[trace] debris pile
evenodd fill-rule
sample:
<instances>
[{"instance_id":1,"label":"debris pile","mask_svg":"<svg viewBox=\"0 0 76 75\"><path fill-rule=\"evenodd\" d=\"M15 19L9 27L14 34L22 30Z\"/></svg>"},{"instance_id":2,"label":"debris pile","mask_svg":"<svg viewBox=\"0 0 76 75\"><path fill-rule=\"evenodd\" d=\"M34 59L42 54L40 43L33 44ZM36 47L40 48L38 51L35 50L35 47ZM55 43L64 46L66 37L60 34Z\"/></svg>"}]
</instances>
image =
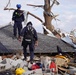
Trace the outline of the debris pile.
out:
<instances>
[{"instance_id":1,"label":"debris pile","mask_svg":"<svg viewBox=\"0 0 76 75\"><path fill-rule=\"evenodd\" d=\"M70 63L70 60L64 56L60 55L52 56L45 56L45 55L38 57L39 56L35 56L34 61L29 61L29 57L30 58L28 55L27 60L23 60L24 56L23 58L23 55L18 58L18 54L17 56L15 55L14 55L8 58L6 57L7 58L2 58L2 56L0 56L0 75L64 75L62 74L69 75L73 75L74 74L75 75L76 73L76 67L74 66L75 64L74 63Z\"/></svg>"}]
</instances>

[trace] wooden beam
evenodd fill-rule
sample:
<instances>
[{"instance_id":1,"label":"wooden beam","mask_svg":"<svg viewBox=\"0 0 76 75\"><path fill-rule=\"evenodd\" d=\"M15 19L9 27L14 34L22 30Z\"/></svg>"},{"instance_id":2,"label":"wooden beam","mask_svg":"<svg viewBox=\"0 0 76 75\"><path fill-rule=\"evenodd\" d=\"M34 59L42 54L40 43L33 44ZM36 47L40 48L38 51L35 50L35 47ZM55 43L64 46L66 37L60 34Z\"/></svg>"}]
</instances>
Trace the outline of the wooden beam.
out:
<instances>
[{"instance_id":1,"label":"wooden beam","mask_svg":"<svg viewBox=\"0 0 76 75\"><path fill-rule=\"evenodd\" d=\"M76 67L76 63L68 63L69 67L70 66Z\"/></svg>"},{"instance_id":2,"label":"wooden beam","mask_svg":"<svg viewBox=\"0 0 76 75\"><path fill-rule=\"evenodd\" d=\"M64 72L69 73L71 72L69 70L58 66L58 69L62 71L66 71Z\"/></svg>"}]
</instances>

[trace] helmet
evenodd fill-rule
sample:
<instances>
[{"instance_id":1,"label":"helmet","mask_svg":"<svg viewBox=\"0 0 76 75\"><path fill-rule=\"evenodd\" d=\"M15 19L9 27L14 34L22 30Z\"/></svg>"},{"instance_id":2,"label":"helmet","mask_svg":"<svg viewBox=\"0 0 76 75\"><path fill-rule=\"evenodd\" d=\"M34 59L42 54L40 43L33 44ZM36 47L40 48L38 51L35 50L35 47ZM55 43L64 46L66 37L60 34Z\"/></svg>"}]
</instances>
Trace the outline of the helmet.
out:
<instances>
[{"instance_id":1,"label":"helmet","mask_svg":"<svg viewBox=\"0 0 76 75\"><path fill-rule=\"evenodd\" d=\"M27 26L30 25L32 26L32 22L30 20L27 24Z\"/></svg>"},{"instance_id":2,"label":"helmet","mask_svg":"<svg viewBox=\"0 0 76 75\"><path fill-rule=\"evenodd\" d=\"M21 8L21 4L17 4L16 6L18 9Z\"/></svg>"}]
</instances>

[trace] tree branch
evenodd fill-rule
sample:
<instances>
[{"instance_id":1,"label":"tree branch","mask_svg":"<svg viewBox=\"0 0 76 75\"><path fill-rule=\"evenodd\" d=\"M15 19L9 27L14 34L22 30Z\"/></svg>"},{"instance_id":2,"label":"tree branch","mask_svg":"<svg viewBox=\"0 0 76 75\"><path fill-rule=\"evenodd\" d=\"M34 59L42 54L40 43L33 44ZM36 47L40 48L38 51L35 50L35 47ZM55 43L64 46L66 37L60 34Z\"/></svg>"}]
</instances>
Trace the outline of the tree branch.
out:
<instances>
[{"instance_id":1,"label":"tree branch","mask_svg":"<svg viewBox=\"0 0 76 75\"><path fill-rule=\"evenodd\" d=\"M4 7L7 8L10 3L10 0L9 0L6 6Z\"/></svg>"},{"instance_id":2,"label":"tree branch","mask_svg":"<svg viewBox=\"0 0 76 75\"><path fill-rule=\"evenodd\" d=\"M53 0L52 4L51 5L52 8L54 4L59 5L60 4L57 0Z\"/></svg>"},{"instance_id":3,"label":"tree branch","mask_svg":"<svg viewBox=\"0 0 76 75\"><path fill-rule=\"evenodd\" d=\"M40 18L33 14L28 11L27 14L29 14L37 19L41 22L43 23L43 22ZM4 10L17 10L13 8L9 8L5 7ZM24 12L24 10L20 10L23 12Z\"/></svg>"},{"instance_id":4,"label":"tree branch","mask_svg":"<svg viewBox=\"0 0 76 75\"><path fill-rule=\"evenodd\" d=\"M45 7L43 5L39 5L27 4L29 6L39 7L43 7L41 8Z\"/></svg>"},{"instance_id":5,"label":"tree branch","mask_svg":"<svg viewBox=\"0 0 76 75\"><path fill-rule=\"evenodd\" d=\"M59 14L52 16L52 18L56 19L56 18L58 15Z\"/></svg>"},{"instance_id":6,"label":"tree branch","mask_svg":"<svg viewBox=\"0 0 76 75\"><path fill-rule=\"evenodd\" d=\"M13 8L9 8L5 7L4 10L17 10Z\"/></svg>"},{"instance_id":7,"label":"tree branch","mask_svg":"<svg viewBox=\"0 0 76 75\"><path fill-rule=\"evenodd\" d=\"M29 12L27 13L29 14L37 19L41 22L43 23L43 22L40 18L33 14Z\"/></svg>"},{"instance_id":8,"label":"tree branch","mask_svg":"<svg viewBox=\"0 0 76 75\"><path fill-rule=\"evenodd\" d=\"M51 5L51 9L55 3L56 0L54 0Z\"/></svg>"}]
</instances>

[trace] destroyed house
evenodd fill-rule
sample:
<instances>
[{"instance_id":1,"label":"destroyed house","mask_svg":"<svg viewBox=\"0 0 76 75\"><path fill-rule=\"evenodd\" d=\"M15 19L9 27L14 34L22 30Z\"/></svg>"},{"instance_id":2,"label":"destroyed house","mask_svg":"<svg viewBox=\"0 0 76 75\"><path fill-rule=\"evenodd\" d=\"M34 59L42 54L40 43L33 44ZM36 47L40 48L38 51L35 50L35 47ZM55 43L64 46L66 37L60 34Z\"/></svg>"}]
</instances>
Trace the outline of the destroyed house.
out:
<instances>
[{"instance_id":1,"label":"destroyed house","mask_svg":"<svg viewBox=\"0 0 76 75\"><path fill-rule=\"evenodd\" d=\"M57 51L57 45L61 48L63 52L74 52L75 51L73 47L62 41L62 40L55 37L44 35L45 34L38 33L38 38L39 44L36 48L35 46L35 51L33 52L38 53L56 53ZM0 30L0 53L4 53L2 54L7 53L17 53L18 51L22 51L21 41L20 43L17 39L13 39L13 26L11 25L6 25L8 26L1 27Z\"/></svg>"}]
</instances>

